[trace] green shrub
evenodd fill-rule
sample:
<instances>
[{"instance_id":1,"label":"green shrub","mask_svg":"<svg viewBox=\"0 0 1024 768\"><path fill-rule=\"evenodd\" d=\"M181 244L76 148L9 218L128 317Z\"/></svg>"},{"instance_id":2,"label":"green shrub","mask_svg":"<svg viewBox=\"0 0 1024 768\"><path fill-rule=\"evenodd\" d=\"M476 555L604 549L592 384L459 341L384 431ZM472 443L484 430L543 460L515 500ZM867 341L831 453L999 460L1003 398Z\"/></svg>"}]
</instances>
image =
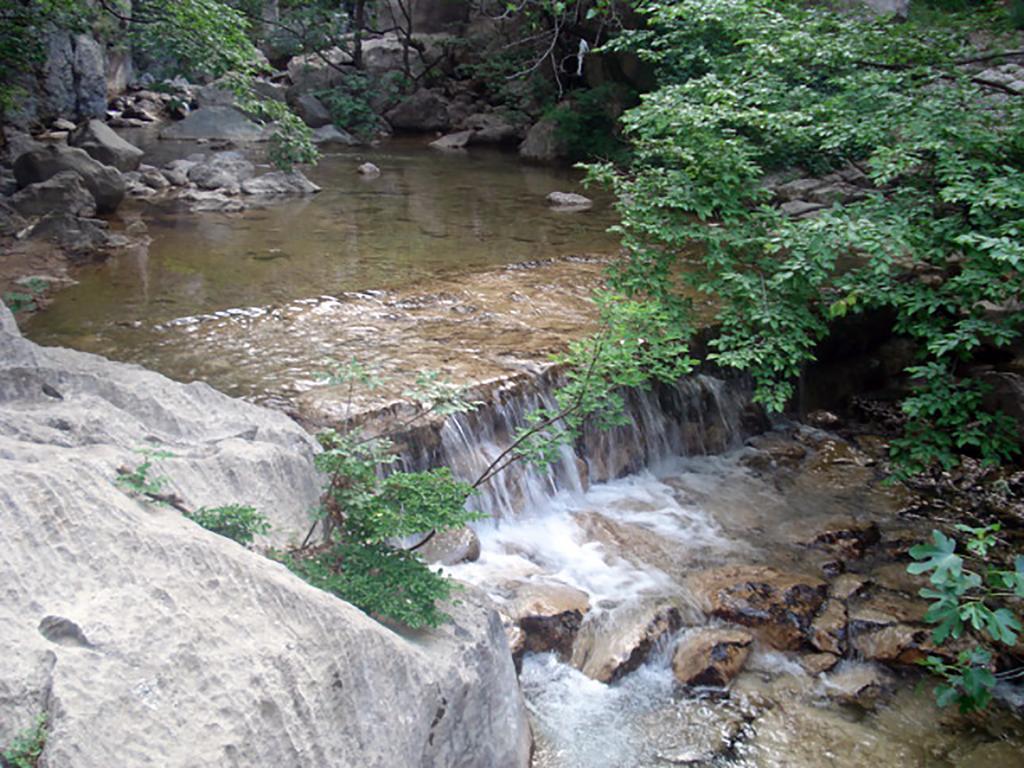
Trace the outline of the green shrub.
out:
<instances>
[{"instance_id":1,"label":"green shrub","mask_svg":"<svg viewBox=\"0 0 1024 768\"><path fill-rule=\"evenodd\" d=\"M389 442L329 431L317 436L325 450L316 457L317 466L329 479L321 516L329 531L326 544L280 555L280 559L303 579L371 613L400 622L412 628L437 626L448 617L436 604L450 598L454 585L447 577L425 565L415 552L399 544L410 537L422 541L438 532L458 528L482 516L465 508L473 488L453 479L448 468L421 472L398 472L381 477L378 470L394 460Z\"/></svg>"},{"instance_id":2,"label":"green shrub","mask_svg":"<svg viewBox=\"0 0 1024 768\"><path fill-rule=\"evenodd\" d=\"M568 159L573 161L594 160L621 160L626 156L628 144L620 138L617 123L621 112L637 103L637 94L625 85L607 83L597 87L574 92L566 104L558 106L549 112L549 117L555 121L557 139L565 145Z\"/></svg>"},{"instance_id":3,"label":"green shrub","mask_svg":"<svg viewBox=\"0 0 1024 768\"><path fill-rule=\"evenodd\" d=\"M956 525L957 531L966 536L966 554L957 554L957 541L937 530L932 532L932 541L911 547L910 554L915 560L906 570L912 574L930 574L931 586L920 591L921 596L931 601L925 620L936 625L931 638L938 645L964 638L969 629L996 645L1013 647L1022 629L1020 617L1007 603L1024 598L1024 555L1017 555L1011 568L1001 567L991 555L998 544L999 524L980 527ZM936 700L941 707L955 702L963 712L986 708L992 697L993 691L999 679L1017 679L1024 673L1024 669L994 672L992 652L985 647L973 645L956 653L951 659L931 654L923 664L945 681L936 688Z\"/></svg>"},{"instance_id":4,"label":"green shrub","mask_svg":"<svg viewBox=\"0 0 1024 768\"><path fill-rule=\"evenodd\" d=\"M439 626L447 617L437 604L450 598L455 585L441 572L432 570L419 558L416 549L439 532L459 528L483 516L465 507L474 487L455 480L447 468L418 472L390 471L396 457L387 437L367 437L358 432L328 430L317 436L323 450L315 459L317 467L329 480L317 518L325 533L321 540L307 546L309 537L298 549L274 554L300 577L374 615L393 620L414 628ZM403 393L415 413L397 428L402 430L427 415L443 416L472 410L478 404L466 400L461 391L444 381L436 372L420 372L414 386ZM346 393L348 414L356 387L374 389L382 381L356 360L331 365L323 380Z\"/></svg>"},{"instance_id":5,"label":"green shrub","mask_svg":"<svg viewBox=\"0 0 1024 768\"><path fill-rule=\"evenodd\" d=\"M977 29L1006 30L1005 11L995 4L927 26L851 16L803 3L748 0L678 0L645 5L646 28L622 35L613 47L632 50L657 66L661 85L622 118L631 160L619 167L606 163L592 167L592 177L611 184L619 196L626 260L614 270L612 285L628 297L683 307L692 324L713 322L720 330L708 359L752 376L757 401L778 412L791 401L796 381L836 316L875 309L896 316L894 331L917 343L919 358L905 373L921 385L904 404L908 428L894 455L911 471L947 467L961 452L993 462L1020 454L1020 439L1009 420L987 411L971 364L980 349L1005 348L1020 338L1024 314L1011 310L1024 290L1022 231L1024 216L1024 102L978 84L955 62L978 54L968 41ZM866 193L802 219L786 216L764 184L766 174L796 166L811 174L862 169L872 186Z\"/></svg>"},{"instance_id":6,"label":"green shrub","mask_svg":"<svg viewBox=\"0 0 1024 768\"><path fill-rule=\"evenodd\" d=\"M270 532L271 527L267 519L252 507L234 504L212 508L203 507L185 516L208 530L231 539L243 545L250 545L256 535L265 535Z\"/></svg>"},{"instance_id":7,"label":"green shrub","mask_svg":"<svg viewBox=\"0 0 1024 768\"><path fill-rule=\"evenodd\" d=\"M316 94L328 110L335 125L363 141L367 141L374 138L380 126L380 120L372 102L374 96L384 104L395 100L405 87L404 77L399 73L389 73L380 82L374 83L364 72L354 71L344 77L341 84L332 89L320 91Z\"/></svg>"}]
</instances>

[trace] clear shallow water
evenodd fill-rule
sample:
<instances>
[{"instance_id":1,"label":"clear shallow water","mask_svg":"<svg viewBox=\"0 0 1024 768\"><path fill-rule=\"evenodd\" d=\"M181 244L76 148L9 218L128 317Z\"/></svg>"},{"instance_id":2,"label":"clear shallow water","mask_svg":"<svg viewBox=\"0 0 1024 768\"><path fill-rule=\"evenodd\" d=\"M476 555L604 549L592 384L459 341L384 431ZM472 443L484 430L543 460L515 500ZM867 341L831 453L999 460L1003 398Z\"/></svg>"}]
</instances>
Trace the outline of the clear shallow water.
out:
<instances>
[{"instance_id":1,"label":"clear shallow water","mask_svg":"<svg viewBox=\"0 0 1024 768\"><path fill-rule=\"evenodd\" d=\"M29 320L25 331L41 343L89 347L89 336L102 337L134 324L147 327L181 317L240 307L260 307L311 297L382 288L406 288L449 273L463 274L504 264L582 253L615 253L616 239L605 231L615 221L609 199L598 191L587 192L598 202L590 212L562 213L549 209L544 198L551 190L579 191L580 174L575 170L524 165L513 155L484 150L453 154L428 150L421 141L393 141L378 148L329 154L308 175L324 189L319 195L234 214L192 213L179 204L131 203L120 214L127 220L140 214L148 227L151 244L74 273L79 284L60 293L47 311ZM158 144L148 159L160 162L204 147ZM380 177L364 178L355 169L367 159L382 168ZM133 343L128 336L118 339L118 347L129 348Z\"/></svg>"}]
</instances>

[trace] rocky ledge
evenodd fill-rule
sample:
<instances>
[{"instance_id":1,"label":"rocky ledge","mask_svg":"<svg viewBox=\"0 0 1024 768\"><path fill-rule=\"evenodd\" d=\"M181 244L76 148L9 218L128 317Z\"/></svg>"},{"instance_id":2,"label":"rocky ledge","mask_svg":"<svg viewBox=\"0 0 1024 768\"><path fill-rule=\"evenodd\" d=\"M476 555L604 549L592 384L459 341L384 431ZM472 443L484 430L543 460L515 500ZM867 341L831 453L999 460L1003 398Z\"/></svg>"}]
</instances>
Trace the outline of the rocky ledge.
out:
<instances>
[{"instance_id":1,"label":"rocky ledge","mask_svg":"<svg viewBox=\"0 0 1024 768\"><path fill-rule=\"evenodd\" d=\"M71 350L41 348L20 337L10 313L0 304L0 569L6 575L0 610L0 743L5 743L45 712L49 725L43 761L46 765L103 766L361 765L366 766L527 766L531 737L502 625L494 611L471 592L453 610L454 622L435 632L406 636L386 628L350 605L307 585L275 562L195 525L170 508L142 504L121 492L113 482L118 466L139 462L132 450L143 446L175 452L163 465L175 492L190 504L249 503L271 518L278 540L297 534L318 494L313 441L287 417L221 395L204 384L181 385L149 371Z\"/></svg>"}]
</instances>

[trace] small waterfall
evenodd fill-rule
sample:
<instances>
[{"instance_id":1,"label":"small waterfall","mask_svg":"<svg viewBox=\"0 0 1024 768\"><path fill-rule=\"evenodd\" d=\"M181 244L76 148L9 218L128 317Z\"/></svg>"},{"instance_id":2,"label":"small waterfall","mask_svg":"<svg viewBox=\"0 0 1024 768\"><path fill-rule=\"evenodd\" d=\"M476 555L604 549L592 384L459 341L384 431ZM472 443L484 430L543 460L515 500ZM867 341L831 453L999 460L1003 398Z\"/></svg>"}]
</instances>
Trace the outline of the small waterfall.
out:
<instances>
[{"instance_id":1,"label":"small waterfall","mask_svg":"<svg viewBox=\"0 0 1024 768\"><path fill-rule=\"evenodd\" d=\"M674 386L655 384L649 390L633 389L624 392L628 424L608 430L587 427L574 445L562 446L553 465L539 468L521 460L514 463L481 486L473 502L481 511L496 519L514 516L523 509L539 507L560 490L584 492L592 482L608 481L642 469L674 455L692 456L719 453L739 445L747 434L744 425L750 401L749 387L740 380L723 380L702 374L683 378ZM449 466L457 478L473 483L512 444L517 428L527 424L527 415L539 408L558 410L553 394L562 381L558 371L551 369L539 376L504 381L478 397L484 403L474 411L449 417L433 436L409 434L402 463L407 470L440 465Z\"/></svg>"}]
</instances>

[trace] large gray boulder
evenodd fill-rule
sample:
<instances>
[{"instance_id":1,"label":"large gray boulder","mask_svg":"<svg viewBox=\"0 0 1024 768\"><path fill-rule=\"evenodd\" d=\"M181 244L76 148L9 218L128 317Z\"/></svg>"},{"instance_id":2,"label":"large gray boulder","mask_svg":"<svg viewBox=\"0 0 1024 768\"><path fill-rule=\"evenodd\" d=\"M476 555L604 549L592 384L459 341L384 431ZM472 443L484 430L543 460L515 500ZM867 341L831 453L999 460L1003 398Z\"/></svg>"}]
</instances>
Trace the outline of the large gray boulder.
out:
<instances>
[{"instance_id":1,"label":"large gray boulder","mask_svg":"<svg viewBox=\"0 0 1024 768\"><path fill-rule=\"evenodd\" d=\"M557 126L552 119L543 119L531 127L519 148L521 158L543 162L551 162L563 158L567 152L564 142L557 136Z\"/></svg>"},{"instance_id":2,"label":"large gray boulder","mask_svg":"<svg viewBox=\"0 0 1024 768\"><path fill-rule=\"evenodd\" d=\"M76 216L65 211L54 211L43 216L26 231L25 237L34 240L45 240L58 246L75 260L88 260L104 249L128 246L129 240L122 235L111 233L106 221Z\"/></svg>"},{"instance_id":3,"label":"large gray boulder","mask_svg":"<svg viewBox=\"0 0 1024 768\"><path fill-rule=\"evenodd\" d=\"M44 181L27 186L16 193L10 200L10 204L20 215L29 217L42 216L52 212L67 212L74 216L93 217L96 212L96 201L83 182L82 177L74 171L61 172Z\"/></svg>"},{"instance_id":4,"label":"large gray boulder","mask_svg":"<svg viewBox=\"0 0 1024 768\"><path fill-rule=\"evenodd\" d=\"M268 139L271 131L251 120L238 110L229 106L209 106L193 112L186 118L164 129L159 136L165 139L188 140L227 140L240 142L261 141Z\"/></svg>"},{"instance_id":5,"label":"large gray boulder","mask_svg":"<svg viewBox=\"0 0 1024 768\"><path fill-rule=\"evenodd\" d=\"M294 110L307 125L315 129L331 124L332 120L330 112L320 99L310 93L304 93L296 97L291 104Z\"/></svg>"},{"instance_id":6,"label":"large gray boulder","mask_svg":"<svg viewBox=\"0 0 1024 768\"><path fill-rule=\"evenodd\" d=\"M141 149L129 143L103 122L96 119L92 119L80 125L68 136L68 143L72 146L81 148L100 163L116 168L122 172L133 171L138 168L144 153Z\"/></svg>"},{"instance_id":7,"label":"large gray boulder","mask_svg":"<svg viewBox=\"0 0 1024 768\"><path fill-rule=\"evenodd\" d=\"M394 129L413 131L446 131L450 125L447 99L435 92L427 89L420 89L387 112L384 116Z\"/></svg>"},{"instance_id":8,"label":"large gray boulder","mask_svg":"<svg viewBox=\"0 0 1024 768\"><path fill-rule=\"evenodd\" d=\"M279 535L300 537L319 492L312 440L286 416L226 397L203 384L180 384L143 369L64 349L41 348L19 337L9 312L0 304L0 551L3 592L0 610L0 745L47 713L49 729L41 764L93 768L112 766L337 766L451 768L527 768L530 732L498 615L469 591L452 611L455 624L406 637L383 626L348 604L301 581L280 564L199 527L168 507L147 506L122 493L113 482L117 466L141 461L132 449L143 445L175 452L155 470L172 478L170 488L191 504L251 503L270 517Z\"/></svg>"},{"instance_id":9,"label":"large gray boulder","mask_svg":"<svg viewBox=\"0 0 1024 768\"><path fill-rule=\"evenodd\" d=\"M97 213L113 213L125 197L126 185L117 169L104 165L91 157L81 149L54 144L24 153L15 160L13 168L19 188L44 181L61 172L70 170L78 173L96 201Z\"/></svg>"},{"instance_id":10,"label":"large gray boulder","mask_svg":"<svg viewBox=\"0 0 1024 768\"><path fill-rule=\"evenodd\" d=\"M312 93L333 88L343 84L354 70L351 55L342 48L335 47L325 50L291 58L287 65L288 76L293 85L288 94L291 100L303 93Z\"/></svg>"},{"instance_id":11,"label":"large gray boulder","mask_svg":"<svg viewBox=\"0 0 1024 768\"><path fill-rule=\"evenodd\" d=\"M236 194L241 183L255 176L255 166L240 153L230 151L215 154L208 160L192 166L187 173L188 179L202 190L210 190L227 188Z\"/></svg>"}]
</instances>

